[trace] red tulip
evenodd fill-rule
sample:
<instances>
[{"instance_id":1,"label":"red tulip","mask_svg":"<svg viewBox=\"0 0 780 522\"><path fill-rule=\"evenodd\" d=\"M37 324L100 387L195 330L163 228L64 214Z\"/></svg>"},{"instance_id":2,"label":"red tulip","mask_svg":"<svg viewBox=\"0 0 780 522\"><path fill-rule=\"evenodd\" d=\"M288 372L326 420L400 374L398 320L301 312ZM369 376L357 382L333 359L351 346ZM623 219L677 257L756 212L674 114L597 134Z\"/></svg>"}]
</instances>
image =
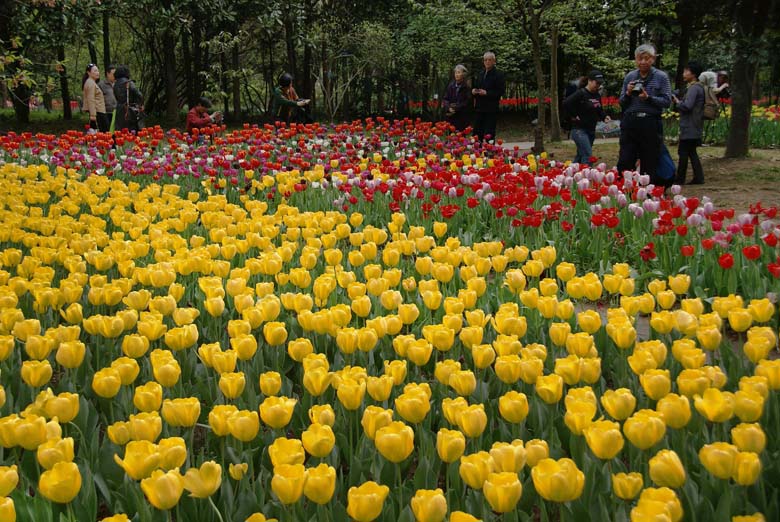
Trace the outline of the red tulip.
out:
<instances>
[{"instance_id":1,"label":"red tulip","mask_svg":"<svg viewBox=\"0 0 780 522\"><path fill-rule=\"evenodd\" d=\"M718 258L718 262L722 269L730 269L734 263L734 259L732 254L728 253L724 253Z\"/></svg>"}]
</instances>

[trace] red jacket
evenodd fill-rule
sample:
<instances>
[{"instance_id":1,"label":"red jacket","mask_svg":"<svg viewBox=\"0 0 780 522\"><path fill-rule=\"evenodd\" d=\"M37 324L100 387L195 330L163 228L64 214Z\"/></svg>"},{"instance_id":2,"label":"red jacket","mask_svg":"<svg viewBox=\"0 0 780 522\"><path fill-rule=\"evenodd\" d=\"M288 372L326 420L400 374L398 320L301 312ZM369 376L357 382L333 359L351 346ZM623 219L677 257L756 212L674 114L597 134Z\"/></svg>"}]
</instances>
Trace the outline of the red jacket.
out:
<instances>
[{"instance_id":1,"label":"red jacket","mask_svg":"<svg viewBox=\"0 0 780 522\"><path fill-rule=\"evenodd\" d=\"M212 121L209 115L204 112L202 117L197 111L196 108L191 108L187 115L186 122L186 131L191 132L195 128L201 128L210 125Z\"/></svg>"}]
</instances>

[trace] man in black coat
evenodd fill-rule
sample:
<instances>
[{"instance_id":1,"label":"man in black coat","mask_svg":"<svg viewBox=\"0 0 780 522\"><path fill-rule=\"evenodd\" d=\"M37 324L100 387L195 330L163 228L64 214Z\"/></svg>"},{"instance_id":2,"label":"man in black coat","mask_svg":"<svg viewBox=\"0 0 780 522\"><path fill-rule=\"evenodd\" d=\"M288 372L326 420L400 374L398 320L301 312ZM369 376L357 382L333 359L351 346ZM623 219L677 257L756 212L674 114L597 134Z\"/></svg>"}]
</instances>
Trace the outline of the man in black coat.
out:
<instances>
[{"instance_id":1,"label":"man in black coat","mask_svg":"<svg viewBox=\"0 0 780 522\"><path fill-rule=\"evenodd\" d=\"M496 123L500 98L504 95L505 87L504 75L495 68L496 60L495 54L491 52L486 52L483 57L484 69L478 76L475 87L471 90L475 100L475 109L476 115L473 132L481 141L488 139L495 139L496 129Z\"/></svg>"}]
</instances>

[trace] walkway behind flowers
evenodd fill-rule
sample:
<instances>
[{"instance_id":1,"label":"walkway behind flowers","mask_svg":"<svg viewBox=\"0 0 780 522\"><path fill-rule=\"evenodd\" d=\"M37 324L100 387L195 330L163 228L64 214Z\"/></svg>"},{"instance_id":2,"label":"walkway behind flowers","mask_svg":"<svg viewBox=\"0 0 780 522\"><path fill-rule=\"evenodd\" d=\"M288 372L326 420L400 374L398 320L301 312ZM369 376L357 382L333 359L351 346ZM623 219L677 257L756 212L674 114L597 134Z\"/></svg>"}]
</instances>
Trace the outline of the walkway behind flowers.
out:
<instances>
[{"instance_id":1,"label":"walkway behind flowers","mask_svg":"<svg viewBox=\"0 0 780 522\"><path fill-rule=\"evenodd\" d=\"M528 150L530 151L534 145L534 141L524 141L520 142L507 142L503 143L503 147L508 149L512 149L515 147L522 151ZM619 143L619 138L601 138L595 140L594 147L595 147L601 144L615 143ZM569 141L567 139L561 141Z\"/></svg>"}]
</instances>

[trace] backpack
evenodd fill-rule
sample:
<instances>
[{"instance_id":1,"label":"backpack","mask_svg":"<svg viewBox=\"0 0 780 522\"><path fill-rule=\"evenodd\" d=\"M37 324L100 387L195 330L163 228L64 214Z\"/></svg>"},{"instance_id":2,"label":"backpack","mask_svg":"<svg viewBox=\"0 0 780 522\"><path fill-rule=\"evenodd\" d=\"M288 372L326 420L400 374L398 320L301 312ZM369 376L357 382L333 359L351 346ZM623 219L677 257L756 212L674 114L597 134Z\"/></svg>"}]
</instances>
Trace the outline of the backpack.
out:
<instances>
[{"instance_id":1,"label":"backpack","mask_svg":"<svg viewBox=\"0 0 780 522\"><path fill-rule=\"evenodd\" d=\"M716 120L720 111L720 103L714 91L711 87L705 86L704 89L705 99L703 113L703 120Z\"/></svg>"}]
</instances>

